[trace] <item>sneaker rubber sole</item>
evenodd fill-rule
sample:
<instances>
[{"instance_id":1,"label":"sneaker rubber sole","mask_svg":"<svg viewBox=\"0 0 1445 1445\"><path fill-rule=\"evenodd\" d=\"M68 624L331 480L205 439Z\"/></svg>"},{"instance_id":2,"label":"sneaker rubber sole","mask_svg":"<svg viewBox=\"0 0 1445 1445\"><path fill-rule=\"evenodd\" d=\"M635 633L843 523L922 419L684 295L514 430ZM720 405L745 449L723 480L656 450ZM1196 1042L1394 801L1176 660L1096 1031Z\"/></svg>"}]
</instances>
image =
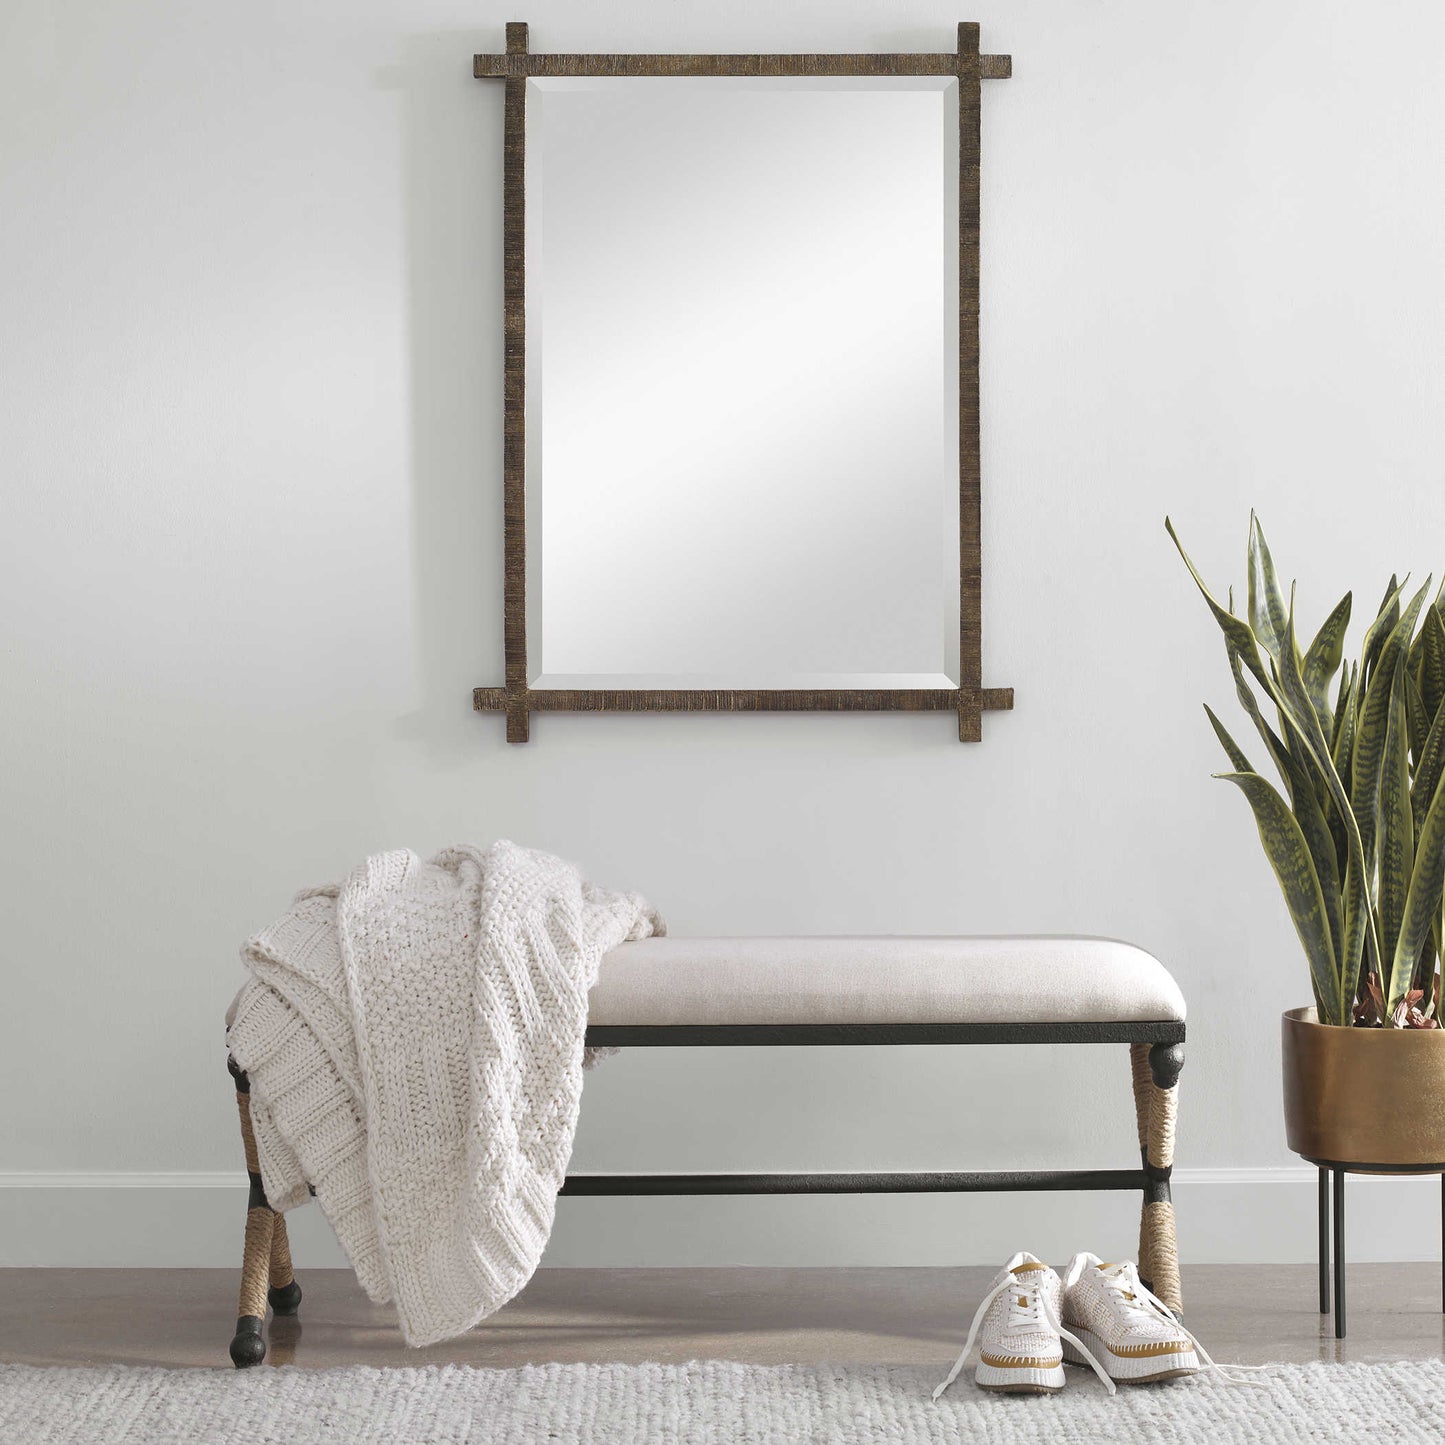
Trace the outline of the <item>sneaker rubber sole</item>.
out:
<instances>
[{"instance_id":1,"label":"sneaker rubber sole","mask_svg":"<svg viewBox=\"0 0 1445 1445\"><path fill-rule=\"evenodd\" d=\"M1116 1384L1143 1384L1160 1382L1195 1374L1201 1369L1197 1353L1191 1348L1143 1357L1116 1354L1096 1335L1083 1327L1072 1326L1072 1331L1099 1362ZM1083 1365L1087 1363L1067 1339L1062 1344L1064 1359L1073 1364Z\"/></svg>"},{"instance_id":2,"label":"sneaker rubber sole","mask_svg":"<svg viewBox=\"0 0 1445 1445\"><path fill-rule=\"evenodd\" d=\"M1052 1367L1028 1366L994 1366L981 1361L976 1367L975 1380L980 1388L998 1392L1040 1394L1061 1392L1065 1384L1065 1374L1062 1363Z\"/></svg>"}]
</instances>

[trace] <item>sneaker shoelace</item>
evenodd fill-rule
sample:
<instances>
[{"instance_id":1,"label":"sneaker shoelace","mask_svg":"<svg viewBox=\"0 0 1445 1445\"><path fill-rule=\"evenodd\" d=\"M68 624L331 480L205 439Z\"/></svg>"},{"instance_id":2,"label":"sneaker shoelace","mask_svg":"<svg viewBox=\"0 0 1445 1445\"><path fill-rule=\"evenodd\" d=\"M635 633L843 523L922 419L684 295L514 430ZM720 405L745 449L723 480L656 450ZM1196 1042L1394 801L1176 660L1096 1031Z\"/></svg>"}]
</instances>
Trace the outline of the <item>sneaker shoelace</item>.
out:
<instances>
[{"instance_id":1,"label":"sneaker shoelace","mask_svg":"<svg viewBox=\"0 0 1445 1445\"><path fill-rule=\"evenodd\" d=\"M1121 1262L1098 1270L1109 1290L1117 1309L1126 1323L1152 1324L1159 1317L1187 1338L1201 1362L1225 1381L1234 1384L1252 1383L1238 1378L1234 1371L1250 1371L1267 1368L1263 1366L1222 1365L1214 1361L1200 1341L1139 1278L1136 1265L1132 1262Z\"/></svg>"},{"instance_id":2,"label":"sneaker shoelace","mask_svg":"<svg viewBox=\"0 0 1445 1445\"><path fill-rule=\"evenodd\" d=\"M1116 1385L1094 1356L1073 1333L1067 1330L1055 1313L1044 1291L1034 1282L1026 1282L1010 1272L991 1289L976 1311L963 1348L948 1375L933 1391L933 1399L938 1400L960 1374L973 1347L983 1320L989 1308L1006 1289L1013 1292L1007 1321L1002 1332L1003 1339L1038 1333L1045 1328L1068 1340L1088 1362L1111 1395L1116 1392Z\"/></svg>"}]
</instances>

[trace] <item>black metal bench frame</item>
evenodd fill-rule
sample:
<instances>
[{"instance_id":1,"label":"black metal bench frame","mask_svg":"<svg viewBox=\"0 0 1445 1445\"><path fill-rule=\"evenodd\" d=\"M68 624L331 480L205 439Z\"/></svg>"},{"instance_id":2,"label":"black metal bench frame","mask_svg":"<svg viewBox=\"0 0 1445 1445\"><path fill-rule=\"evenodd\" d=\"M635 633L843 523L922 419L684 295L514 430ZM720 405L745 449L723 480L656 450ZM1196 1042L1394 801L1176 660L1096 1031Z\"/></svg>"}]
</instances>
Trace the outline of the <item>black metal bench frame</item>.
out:
<instances>
[{"instance_id":1,"label":"black metal bench frame","mask_svg":"<svg viewBox=\"0 0 1445 1445\"><path fill-rule=\"evenodd\" d=\"M1071 1170L868 1172L785 1174L569 1175L561 1189L562 1196L615 1196L1052 1191L1139 1191L1142 1195L1139 1264L1142 1277L1177 1314L1182 1308L1170 1186L1178 1082L1184 1059L1185 1024L1179 1021L939 1024L807 1024L592 1026L585 1041L596 1047L881 1046L1128 1044L1130 1048L1141 1164L1139 1168ZM250 1184L240 1309L229 1353L237 1368L259 1363L265 1357L264 1317L267 1304L278 1315L296 1314L302 1293L292 1271L284 1218L270 1210L260 1177L249 1113L249 1081L232 1059L227 1061L236 1085Z\"/></svg>"}]
</instances>

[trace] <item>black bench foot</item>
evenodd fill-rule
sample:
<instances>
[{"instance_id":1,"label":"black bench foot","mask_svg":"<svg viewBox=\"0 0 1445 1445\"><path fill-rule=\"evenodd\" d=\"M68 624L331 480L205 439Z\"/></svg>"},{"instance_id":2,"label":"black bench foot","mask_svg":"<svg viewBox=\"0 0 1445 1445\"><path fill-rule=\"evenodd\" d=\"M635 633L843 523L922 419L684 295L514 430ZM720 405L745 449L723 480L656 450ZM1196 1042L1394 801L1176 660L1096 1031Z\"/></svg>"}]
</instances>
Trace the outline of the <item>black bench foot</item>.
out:
<instances>
[{"instance_id":1,"label":"black bench foot","mask_svg":"<svg viewBox=\"0 0 1445 1445\"><path fill-rule=\"evenodd\" d=\"M297 1314L302 1297L301 1286L294 1280L282 1287L273 1287L268 1290L268 1303L276 1316L293 1316Z\"/></svg>"},{"instance_id":2,"label":"black bench foot","mask_svg":"<svg viewBox=\"0 0 1445 1445\"><path fill-rule=\"evenodd\" d=\"M239 1369L261 1364L265 1357L266 1346L263 1334L263 1321L260 1316L244 1315L237 1319L236 1331L229 1348L230 1357L234 1365Z\"/></svg>"}]
</instances>

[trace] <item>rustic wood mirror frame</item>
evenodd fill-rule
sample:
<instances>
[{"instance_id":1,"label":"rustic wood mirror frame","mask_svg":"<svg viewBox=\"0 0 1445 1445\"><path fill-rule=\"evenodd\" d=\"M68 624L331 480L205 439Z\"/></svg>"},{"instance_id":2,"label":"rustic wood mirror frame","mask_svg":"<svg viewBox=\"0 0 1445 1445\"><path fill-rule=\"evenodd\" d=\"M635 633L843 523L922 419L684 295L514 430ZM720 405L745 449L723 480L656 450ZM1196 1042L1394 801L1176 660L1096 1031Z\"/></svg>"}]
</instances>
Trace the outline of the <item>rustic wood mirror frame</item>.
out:
<instances>
[{"instance_id":1,"label":"rustic wood mirror frame","mask_svg":"<svg viewBox=\"0 0 1445 1445\"><path fill-rule=\"evenodd\" d=\"M1011 709L1013 689L982 687L979 347L980 140L981 81L1011 76L1011 56L980 54L978 23L959 23L956 53L747 55L531 54L526 23L506 24L506 53L474 55L474 77L505 80L503 199L504 310L504 686L475 688L474 709L505 712L507 741L527 742L532 711L934 711L956 713L960 741L980 741L983 711ZM527 80L533 77L952 76L958 79L959 425L960 686L953 688L750 690L726 689L627 690L531 688L527 668L525 488L525 208Z\"/></svg>"}]
</instances>

